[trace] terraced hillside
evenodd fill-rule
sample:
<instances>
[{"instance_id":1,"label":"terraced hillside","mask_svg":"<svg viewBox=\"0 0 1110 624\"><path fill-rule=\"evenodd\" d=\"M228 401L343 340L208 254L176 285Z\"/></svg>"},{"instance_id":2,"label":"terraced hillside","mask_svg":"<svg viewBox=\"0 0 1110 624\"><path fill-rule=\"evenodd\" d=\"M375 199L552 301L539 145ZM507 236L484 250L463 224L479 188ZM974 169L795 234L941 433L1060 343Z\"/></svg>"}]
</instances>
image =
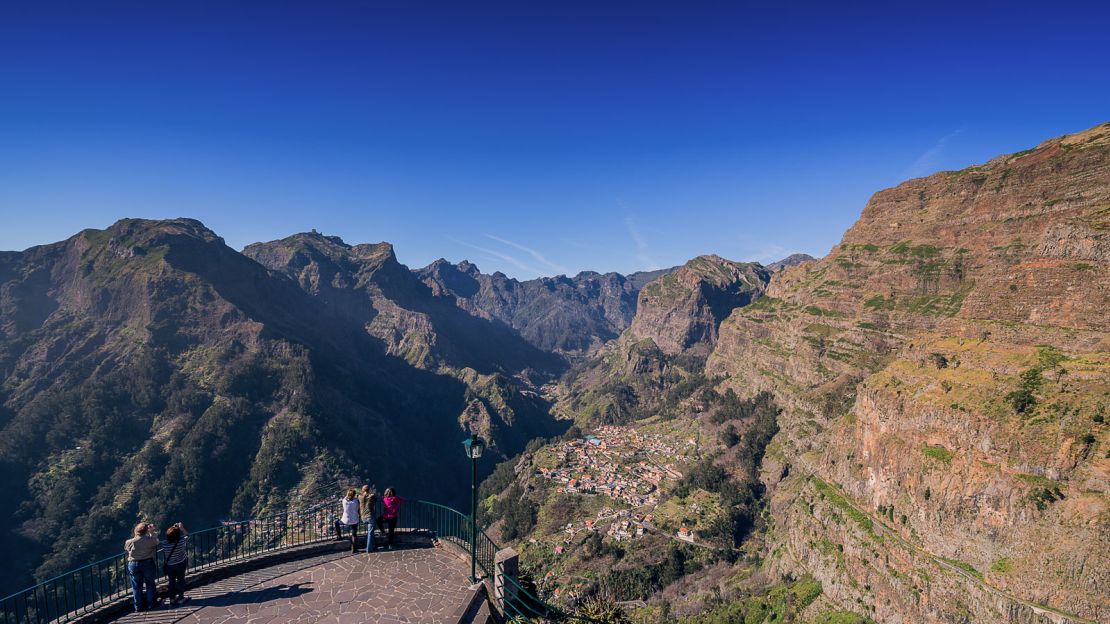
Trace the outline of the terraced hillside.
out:
<instances>
[{"instance_id":1,"label":"terraced hillside","mask_svg":"<svg viewBox=\"0 0 1110 624\"><path fill-rule=\"evenodd\" d=\"M743 394L766 389L783 406L782 429L768 453L763 478L773 487L771 557L777 570L809 570L841 604L863 606L877 621L1042 621L1056 611L1073 614L1078 622L1110 619L1110 413L1110 125L1104 125L974 167L914 180L876 194L838 246L822 260L786 270L772 280L766 297L727 318L706 370Z\"/></svg>"}]
</instances>

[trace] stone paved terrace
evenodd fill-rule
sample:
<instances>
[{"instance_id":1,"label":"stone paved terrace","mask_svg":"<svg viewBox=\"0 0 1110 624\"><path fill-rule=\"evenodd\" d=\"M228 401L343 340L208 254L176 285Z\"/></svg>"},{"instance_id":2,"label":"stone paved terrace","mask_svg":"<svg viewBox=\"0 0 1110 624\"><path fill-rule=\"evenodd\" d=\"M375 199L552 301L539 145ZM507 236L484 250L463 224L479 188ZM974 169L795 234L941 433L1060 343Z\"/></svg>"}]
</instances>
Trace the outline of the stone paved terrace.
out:
<instances>
[{"instance_id":1,"label":"stone paved terrace","mask_svg":"<svg viewBox=\"0 0 1110 624\"><path fill-rule=\"evenodd\" d=\"M144 613L131 613L115 621L130 624L241 624L314 623L326 624L389 623L423 623L458 622L458 610L470 600L469 566L453 554L426 542L405 542L391 551L380 550L369 555L365 553L333 552L279 564L190 589L185 594L191 599L178 608L164 608Z\"/></svg>"}]
</instances>

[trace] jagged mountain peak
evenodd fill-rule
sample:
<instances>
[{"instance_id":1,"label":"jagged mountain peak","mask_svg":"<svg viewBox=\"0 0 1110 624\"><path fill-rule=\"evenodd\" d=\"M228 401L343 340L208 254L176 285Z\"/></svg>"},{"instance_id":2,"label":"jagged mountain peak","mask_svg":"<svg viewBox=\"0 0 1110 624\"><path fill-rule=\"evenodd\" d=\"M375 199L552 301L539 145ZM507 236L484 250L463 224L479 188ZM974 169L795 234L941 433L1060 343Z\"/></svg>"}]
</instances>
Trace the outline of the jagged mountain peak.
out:
<instances>
[{"instance_id":1,"label":"jagged mountain peak","mask_svg":"<svg viewBox=\"0 0 1110 624\"><path fill-rule=\"evenodd\" d=\"M688 280L702 280L720 286L725 286L738 280L747 282L754 278L765 282L765 269L757 263L733 261L714 254L708 254L695 257L677 269L676 273L682 274Z\"/></svg>"},{"instance_id":2,"label":"jagged mountain peak","mask_svg":"<svg viewBox=\"0 0 1110 624\"><path fill-rule=\"evenodd\" d=\"M795 253L784 258L766 265L767 269L772 272L777 272L783 270L788 267L797 266L815 260L813 256L803 253Z\"/></svg>"},{"instance_id":3,"label":"jagged mountain peak","mask_svg":"<svg viewBox=\"0 0 1110 624\"><path fill-rule=\"evenodd\" d=\"M348 249L352 247L339 236L335 235L326 235L313 229L311 231L294 234L281 240L293 240L302 242L308 245L336 246Z\"/></svg>"},{"instance_id":4,"label":"jagged mountain peak","mask_svg":"<svg viewBox=\"0 0 1110 624\"><path fill-rule=\"evenodd\" d=\"M296 265L303 265L312 261L320 261L326 258L332 262L347 263L354 261L367 262L378 268L391 265L395 268L402 266L397 259L392 243L385 242L350 245L338 236L324 235L315 231L307 233L299 233L274 241L254 243L244 248L243 253L250 257L264 257L267 261L262 264L272 265L291 262Z\"/></svg>"},{"instance_id":5,"label":"jagged mountain peak","mask_svg":"<svg viewBox=\"0 0 1110 624\"><path fill-rule=\"evenodd\" d=\"M541 349L576 354L587 352L618 336L632 321L640 288L649 281L674 269L669 269L626 276L613 272L603 274L586 270L572 277L564 275L521 281L499 272L484 274L473 264L465 260L456 265L441 259L415 272L437 295L454 297L459 306L481 317L499 320L519 331L524 338Z\"/></svg>"},{"instance_id":6,"label":"jagged mountain peak","mask_svg":"<svg viewBox=\"0 0 1110 624\"><path fill-rule=\"evenodd\" d=\"M718 327L733 309L747 304L762 295L769 280L769 273L760 264L733 261L711 254L695 257L674 271L657 278L644 286L640 292L636 315L629 328L629 333L639 339L651 338L663 352L674 354L692 349L705 353L716 340Z\"/></svg>"}]
</instances>

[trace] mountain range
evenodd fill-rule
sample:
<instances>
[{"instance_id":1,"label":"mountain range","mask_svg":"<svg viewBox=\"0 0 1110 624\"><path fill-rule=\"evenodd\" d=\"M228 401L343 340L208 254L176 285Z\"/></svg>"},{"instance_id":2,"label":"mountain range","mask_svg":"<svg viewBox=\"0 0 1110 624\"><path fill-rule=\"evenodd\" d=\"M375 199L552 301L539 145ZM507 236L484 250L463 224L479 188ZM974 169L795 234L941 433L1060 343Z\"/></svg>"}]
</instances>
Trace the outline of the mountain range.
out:
<instances>
[{"instance_id":1,"label":"mountain range","mask_svg":"<svg viewBox=\"0 0 1110 624\"><path fill-rule=\"evenodd\" d=\"M486 519L521 548L542 591L569 597L613 593L620 599L645 601L633 614L636 621L727 622L1110 622L1110 273L1110 123L970 167L915 179L873 195L856 223L826 257L766 271L706 256L644 287L630 328L560 378L552 409L584 431L620 425L606 440L637 435L653 441L654 452L621 459L619 446L580 466L575 443L562 440L534 448L496 469L486 489ZM633 474L647 474L635 496L660 499L626 520L608 520L623 505L610 488L631 488ZM667 461L683 476L654 488L649 464ZM696 544L674 539L680 527Z\"/></svg>"},{"instance_id":2,"label":"mountain range","mask_svg":"<svg viewBox=\"0 0 1110 624\"><path fill-rule=\"evenodd\" d=\"M339 477L359 478L458 506L466 499L465 460L457 444L469 430L483 434L491 448L481 470L520 451L531 439L557 434L568 426L555 420L539 387L559 376L575 358L620 332L631 320L638 291L652 275L592 274L519 282L501 274L483 275L472 264L439 262L415 272L399 263L388 243L354 245L314 232L250 246L238 253L197 220L121 220L105 230L85 230L67 240L0 256L0 478L13 503L0 518L0 544L18 560L0 577L5 591L109 553L138 516L201 525L263 513ZM82 540L88 534L111 536L104 540Z\"/></svg>"},{"instance_id":3,"label":"mountain range","mask_svg":"<svg viewBox=\"0 0 1110 624\"><path fill-rule=\"evenodd\" d=\"M704 255L667 270L628 275L591 273L521 281L441 259L415 271L399 263L389 243L353 244L312 231L235 250L196 220L128 220L25 251L0 253L0 483L13 503L0 517L0 544L12 561L0 575L0 594L113 551L137 517L202 524L266 512L339 478L359 479L456 506L466 499L466 472L459 440L472 430L489 440L481 512L496 536L517 546L538 588L553 599L592 595L635 601L632 616L644 621L725 622L1110 622L1110 123L958 171L942 172L875 193L839 244L820 260L799 254L766 266ZM616 542L588 530L567 538L566 526L600 516L603 496L575 496L548 478L582 433L604 429L646 436L674 457L674 466L642 495L659 499L655 530L639 541ZM671 522L692 530L693 544L666 534ZM632 469L652 473L647 457L637 456Z\"/></svg>"}]
</instances>

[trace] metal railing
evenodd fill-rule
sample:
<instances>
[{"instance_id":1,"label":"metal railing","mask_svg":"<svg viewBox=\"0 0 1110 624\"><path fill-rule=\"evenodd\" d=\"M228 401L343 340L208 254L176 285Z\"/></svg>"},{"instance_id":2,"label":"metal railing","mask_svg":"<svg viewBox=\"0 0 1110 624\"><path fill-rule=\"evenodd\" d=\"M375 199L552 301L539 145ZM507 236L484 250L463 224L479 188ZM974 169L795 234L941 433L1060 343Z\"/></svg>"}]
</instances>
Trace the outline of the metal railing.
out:
<instances>
[{"instance_id":1,"label":"metal railing","mask_svg":"<svg viewBox=\"0 0 1110 624\"><path fill-rule=\"evenodd\" d=\"M334 539L334 523L338 516L337 496L296 511L289 511L255 519L225 523L219 526L190 533L187 545L188 562L187 575L281 550ZM125 555L120 554L103 559L57 576L0 600L0 624L40 624L72 621L130 596L131 588ZM437 538L469 551L472 537L476 538L476 562L484 577L493 580L497 575L495 559L500 547L481 529L472 533L470 517L450 507L417 499L401 504L397 525L400 532L425 531ZM539 598L535 589L527 587L511 575L501 574L502 585L494 598L508 616L515 620L591 620L565 612ZM164 553L157 555L157 585L165 579L162 566Z\"/></svg>"},{"instance_id":2,"label":"metal railing","mask_svg":"<svg viewBox=\"0 0 1110 624\"><path fill-rule=\"evenodd\" d=\"M477 566L483 576L494 583L495 589L493 597L507 617L514 621L548 620L552 621L569 620L588 622L596 621L589 618L573 614L548 603L539 597L536 588L528 587L513 575L499 573L496 567L496 554L501 548L480 528L474 534L477 540L475 551ZM470 516L449 507L421 500L401 504L398 525L410 530L423 530L432 533L441 541L448 541L464 549L470 549L471 529ZM502 584L495 582L499 578Z\"/></svg>"},{"instance_id":3,"label":"metal railing","mask_svg":"<svg viewBox=\"0 0 1110 624\"><path fill-rule=\"evenodd\" d=\"M187 574L206 570L226 563L244 560L271 552L327 540L334 538L333 525L338 506L329 500L298 511L289 511L255 519L230 522L189 534L186 549L188 560ZM32 587L0 599L0 624L21 624L71 621L130 595L131 591L126 555L119 553L46 580ZM166 578L163 571L164 553L159 552L156 561L158 571L156 583L160 584Z\"/></svg>"}]
</instances>

